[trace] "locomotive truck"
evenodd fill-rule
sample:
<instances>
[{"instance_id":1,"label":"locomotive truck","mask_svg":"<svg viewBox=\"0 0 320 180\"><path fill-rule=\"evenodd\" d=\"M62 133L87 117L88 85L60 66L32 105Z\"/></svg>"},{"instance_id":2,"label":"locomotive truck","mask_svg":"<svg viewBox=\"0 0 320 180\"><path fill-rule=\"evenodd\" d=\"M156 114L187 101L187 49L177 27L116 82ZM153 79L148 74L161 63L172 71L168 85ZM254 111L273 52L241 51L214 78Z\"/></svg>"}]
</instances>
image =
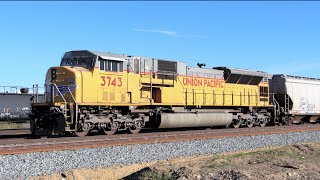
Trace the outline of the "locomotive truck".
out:
<instances>
[{"instance_id":1,"label":"locomotive truck","mask_svg":"<svg viewBox=\"0 0 320 180\"><path fill-rule=\"evenodd\" d=\"M273 80L271 74L260 71L254 71L223 67L205 68L202 63L195 67L187 66L184 62L118 54L85 50L64 52L60 66L49 68L45 78L45 103L32 103L31 124L31 130L34 135L43 129L52 134L62 134L69 130L79 136L84 136L91 132L103 130L108 136L113 134L117 131L128 131L132 133L137 133L143 128L168 128L230 126L237 128L241 126L264 126L268 124L287 124L293 119L288 110L291 107L284 107L288 99L282 99L269 92L269 85Z\"/></svg>"}]
</instances>

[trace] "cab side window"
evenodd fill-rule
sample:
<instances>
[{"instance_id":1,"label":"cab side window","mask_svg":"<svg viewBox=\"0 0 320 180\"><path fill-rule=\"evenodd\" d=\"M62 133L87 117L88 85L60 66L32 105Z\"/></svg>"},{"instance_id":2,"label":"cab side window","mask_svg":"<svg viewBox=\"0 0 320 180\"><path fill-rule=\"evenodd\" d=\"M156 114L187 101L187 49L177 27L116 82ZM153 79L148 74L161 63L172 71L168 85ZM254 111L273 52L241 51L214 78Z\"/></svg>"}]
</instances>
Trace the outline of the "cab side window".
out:
<instances>
[{"instance_id":1,"label":"cab side window","mask_svg":"<svg viewBox=\"0 0 320 180\"><path fill-rule=\"evenodd\" d=\"M123 72L123 62L121 61L108 60L100 59L100 70L105 71L119 72Z\"/></svg>"},{"instance_id":2,"label":"cab side window","mask_svg":"<svg viewBox=\"0 0 320 180\"><path fill-rule=\"evenodd\" d=\"M118 70L119 72L123 72L123 62L118 62Z\"/></svg>"},{"instance_id":3,"label":"cab side window","mask_svg":"<svg viewBox=\"0 0 320 180\"><path fill-rule=\"evenodd\" d=\"M112 61L106 61L108 62L107 65L108 63L107 68L108 66L107 71L112 71Z\"/></svg>"},{"instance_id":4,"label":"cab side window","mask_svg":"<svg viewBox=\"0 0 320 180\"><path fill-rule=\"evenodd\" d=\"M104 70L103 71L105 70L105 66L106 62L105 60L100 60L100 70Z\"/></svg>"}]
</instances>

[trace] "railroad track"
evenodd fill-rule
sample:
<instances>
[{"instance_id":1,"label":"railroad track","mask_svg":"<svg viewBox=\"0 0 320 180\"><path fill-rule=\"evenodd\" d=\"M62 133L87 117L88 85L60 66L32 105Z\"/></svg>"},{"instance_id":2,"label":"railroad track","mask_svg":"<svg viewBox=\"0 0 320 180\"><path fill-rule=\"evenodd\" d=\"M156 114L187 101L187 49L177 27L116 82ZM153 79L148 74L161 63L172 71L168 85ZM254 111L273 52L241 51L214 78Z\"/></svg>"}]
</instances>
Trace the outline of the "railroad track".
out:
<instances>
[{"instance_id":1,"label":"railroad track","mask_svg":"<svg viewBox=\"0 0 320 180\"><path fill-rule=\"evenodd\" d=\"M23 135L30 134L30 130L29 128L26 128L22 129L1 129L0 132L0 137L2 136L13 135L11 136L16 135Z\"/></svg>"},{"instance_id":2,"label":"railroad track","mask_svg":"<svg viewBox=\"0 0 320 180\"><path fill-rule=\"evenodd\" d=\"M195 140L215 138L226 138L244 136L265 135L270 134L274 134L296 132L320 131L320 124L305 125L277 126L248 128L232 129L210 129L200 130L178 131L165 131L147 132L136 134L120 134L109 136L98 136L76 137L47 138L39 139L22 139L24 138L15 139L1 140L0 145L0 155L18 154L23 153L41 152L61 150L71 150L85 148L92 148L114 146L119 146L136 144L159 143L180 141L189 140Z\"/></svg>"},{"instance_id":3,"label":"railroad track","mask_svg":"<svg viewBox=\"0 0 320 180\"><path fill-rule=\"evenodd\" d=\"M0 132L0 145L3 144L8 143L9 145L9 141L7 140L14 139L21 139L32 136L30 134L30 129L1 129Z\"/></svg>"}]
</instances>

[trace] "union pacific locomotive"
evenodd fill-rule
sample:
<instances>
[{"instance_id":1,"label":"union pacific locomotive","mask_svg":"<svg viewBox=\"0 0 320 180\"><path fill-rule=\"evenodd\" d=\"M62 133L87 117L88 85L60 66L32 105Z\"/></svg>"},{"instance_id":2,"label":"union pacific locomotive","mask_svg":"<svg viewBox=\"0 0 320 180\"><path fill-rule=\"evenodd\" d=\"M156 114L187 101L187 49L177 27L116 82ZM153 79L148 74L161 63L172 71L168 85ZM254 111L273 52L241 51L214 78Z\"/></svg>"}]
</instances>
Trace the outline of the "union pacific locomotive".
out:
<instances>
[{"instance_id":1,"label":"union pacific locomotive","mask_svg":"<svg viewBox=\"0 0 320 180\"><path fill-rule=\"evenodd\" d=\"M288 111L293 104L279 94L276 101L275 94L269 93L269 83L272 79L272 75L265 72L236 69L223 67L204 68L202 63L197 67L188 66L183 62L127 55L82 50L67 52L63 55L60 66L50 68L47 72L45 82L45 91L46 101L42 103L33 103L31 117L31 131L35 134L42 130L46 130L52 134L62 134L69 130L80 136L84 136L91 132L101 130L110 135L118 131L128 131L132 133L137 133L143 128L171 128L194 127L232 126L236 128L243 126L251 127L255 125L262 126L269 124L288 124L292 119Z\"/></svg>"}]
</instances>

